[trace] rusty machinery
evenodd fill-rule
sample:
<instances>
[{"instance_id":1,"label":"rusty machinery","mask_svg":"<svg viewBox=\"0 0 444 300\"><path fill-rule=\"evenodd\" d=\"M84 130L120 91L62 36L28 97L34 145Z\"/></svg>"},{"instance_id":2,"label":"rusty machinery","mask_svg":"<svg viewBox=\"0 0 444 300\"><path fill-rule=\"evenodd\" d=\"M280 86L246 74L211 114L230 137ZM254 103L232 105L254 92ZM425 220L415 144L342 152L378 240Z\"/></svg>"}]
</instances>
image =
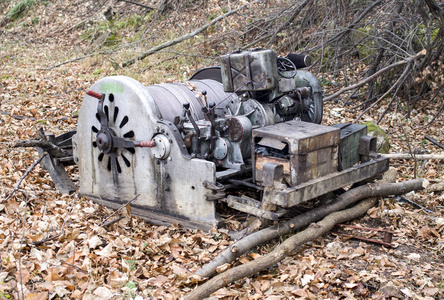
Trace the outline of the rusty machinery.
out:
<instances>
[{"instance_id":1,"label":"rusty machinery","mask_svg":"<svg viewBox=\"0 0 444 300\"><path fill-rule=\"evenodd\" d=\"M68 176L63 167L76 163L79 170L78 184L80 193L115 208L137 197L132 203L133 212L154 223L182 223L190 227L208 228L222 224L215 203L224 203L234 209L266 219L277 220L294 206L340 188L374 177L388 169L388 160L375 154L375 140L367 135L367 128L363 125L340 124L333 126L320 125L322 117L322 91L318 79L311 73L302 69L310 64L309 56L292 54L280 58L273 50L256 49L236 52L221 57L220 66L200 69L186 83L168 83L146 86L133 79L122 76L114 76L101 79L90 88L82 103L76 132L69 132L57 137L49 135L49 140L73 154L65 158L45 157L44 164L61 192L71 192L77 189ZM244 188L259 191L254 198L241 193Z\"/></svg>"}]
</instances>

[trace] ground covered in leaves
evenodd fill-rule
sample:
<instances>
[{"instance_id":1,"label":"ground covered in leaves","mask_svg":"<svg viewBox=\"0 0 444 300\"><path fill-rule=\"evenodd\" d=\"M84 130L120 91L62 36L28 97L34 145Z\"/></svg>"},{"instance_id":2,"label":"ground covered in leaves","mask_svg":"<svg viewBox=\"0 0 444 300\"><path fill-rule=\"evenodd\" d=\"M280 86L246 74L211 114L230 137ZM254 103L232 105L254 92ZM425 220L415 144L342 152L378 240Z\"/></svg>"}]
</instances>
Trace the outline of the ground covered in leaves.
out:
<instances>
[{"instance_id":1,"label":"ground covered in leaves","mask_svg":"<svg viewBox=\"0 0 444 300\"><path fill-rule=\"evenodd\" d=\"M171 23L161 17L156 28L136 28L137 20L140 9L123 2L115 2L115 9L126 14L118 20L123 23L118 35L111 31L102 43L98 45L105 7L98 6L97 1L73 1L68 5L63 1L42 1L23 17L0 27L0 154L1 158L0 173L0 299L20 298L24 295L26 299L68 298L81 299L119 299L123 298L152 299L177 299L191 290L202 280L192 273L232 243L227 234L216 230L205 232L177 227L152 226L127 212L124 219L113 225L104 228L103 223L113 212L78 195L60 195L45 170L38 166L26 177L13 197L5 201L18 181L39 155L33 149L13 148L14 141L35 138L38 127L59 134L76 128L78 112L86 89L101 77L118 74L131 76L145 84L184 79L195 69L214 63L214 58L178 56L173 60L160 54L145 62L122 69L115 65L142 51L137 44L118 52L97 54L96 50L106 41L112 44L111 33L129 45L131 41L125 39L133 35L150 34L154 44L188 31L187 25L200 26L199 22L188 14L172 13L172 18L180 23ZM378 206L352 224L394 230L393 248L341 237L332 233L306 245L277 265L252 277L243 279L214 293L212 297L227 299L280 299L389 298L438 299L444 297L444 196L442 192L412 192L405 197L427 208L430 212L392 198L381 199ZM386 114L379 125L388 133L392 152L443 153L440 149L424 139L424 134L442 142L444 122L442 113L436 120L443 98L425 99L412 108L410 119L402 110L394 109ZM419 161L394 159L391 164L398 170L398 181L419 177L426 178L431 184L444 179L444 162L437 160ZM325 103L324 124L353 121L362 110L339 103ZM274 241L241 257L236 264L245 263L269 252L279 241ZM386 107L382 104L363 116L362 121L376 122ZM19 2L14 0L10 4L0 3L3 15ZM210 30L195 38L203 40L216 33ZM322 74L330 82L341 82L341 78ZM74 58L83 58L54 68L50 67ZM352 232L372 238L369 231ZM140 1L148 5L157 4L147 1ZM213 5L214 14L220 5ZM329 90L339 87L328 85ZM348 232L343 228L335 231Z\"/></svg>"}]
</instances>

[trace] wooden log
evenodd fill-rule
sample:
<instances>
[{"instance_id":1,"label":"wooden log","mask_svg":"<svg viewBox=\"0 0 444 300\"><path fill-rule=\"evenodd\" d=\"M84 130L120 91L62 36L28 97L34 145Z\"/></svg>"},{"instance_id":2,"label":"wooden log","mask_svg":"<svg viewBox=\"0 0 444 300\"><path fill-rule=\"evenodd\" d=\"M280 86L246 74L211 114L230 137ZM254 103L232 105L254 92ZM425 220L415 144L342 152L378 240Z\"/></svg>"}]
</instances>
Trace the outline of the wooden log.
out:
<instances>
[{"instance_id":1,"label":"wooden log","mask_svg":"<svg viewBox=\"0 0 444 300\"><path fill-rule=\"evenodd\" d=\"M423 181L422 179L417 179L400 183L378 183L365 185L352 189L341 195L333 202L302 214L286 222L269 227L254 233L238 241L230 246L209 263L195 272L202 277L209 277L215 274L217 267L226 263L230 263L252 248L260 245L284 235L293 232L321 219L332 212L341 210L354 203L365 198L386 195L396 195L403 194L412 190L421 189Z\"/></svg>"},{"instance_id":2,"label":"wooden log","mask_svg":"<svg viewBox=\"0 0 444 300\"><path fill-rule=\"evenodd\" d=\"M248 263L228 270L216 276L186 295L183 299L187 300L196 299L203 299L219 289L235 281L254 274L262 270L267 269L278 263L293 251L305 243L313 240L321 236L329 231L337 224L357 218L368 211L368 210L377 203L377 198L371 197L348 209L334 212L325 217L323 220L317 223L313 223L306 229L289 238L268 254ZM371 196L391 195L397 191L404 193L409 191L423 188L423 179L416 179L414 180L397 183L385 183L373 184L371 189L367 186L369 192ZM349 191L348 197L352 198L357 197L362 194L358 187ZM377 190L374 195L372 190Z\"/></svg>"},{"instance_id":3,"label":"wooden log","mask_svg":"<svg viewBox=\"0 0 444 300\"><path fill-rule=\"evenodd\" d=\"M407 159L426 160L444 160L444 154L412 154L414 155L407 153L391 153L389 154L380 154L383 156L392 159Z\"/></svg>"},{"instance_id":4,"label":"wooden log","mask_svg":"<svg viewBox=\"0 0 444 300\"><path fill-rule=\"evenodd\" d=\"M335 225L358 217L367 212L373 206L377 203L377 198L371 198L361 202L352 208L330 214L320 222L311 224L307 229L287 239L270 253L246 264L241 265L218 275L195 289L191 292L184 296L183 300L191 300L204 299L219 289L235 281L254 274L257 272L271 267L279 262L300 246L321 236L331 230Z\"/></svg>"}]
</instances>

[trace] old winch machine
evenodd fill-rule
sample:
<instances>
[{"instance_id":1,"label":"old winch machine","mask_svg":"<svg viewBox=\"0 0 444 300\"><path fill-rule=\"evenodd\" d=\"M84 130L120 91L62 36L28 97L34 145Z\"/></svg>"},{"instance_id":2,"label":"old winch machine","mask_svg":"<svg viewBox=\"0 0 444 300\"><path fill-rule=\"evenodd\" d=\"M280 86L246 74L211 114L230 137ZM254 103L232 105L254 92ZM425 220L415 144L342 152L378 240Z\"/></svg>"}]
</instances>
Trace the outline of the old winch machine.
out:
<instances>
[{"instance_id":1,"label":"old winch machine","mask_svg":"<svg viewBox=\"0 0 444 300\"><path fill-rule=\"evenodd\" d=\"M238 51L221 57L220 66L205 68L198 71L186 83L168 83L146 86L133 79L121 75L103 78L90 87L80 109L77 130L57 136L48 135L49 140L69 153L65 158L46 156L43 162L60 191L65 193L74 192L78 187L80 193L114 209L131 200L132 212L154 223L181 223L189 227L209 228L224 225L217 211L218 203L260 218L278 220L292 207L330 192L375 177L388 169L388 160L376 154L376 140L368 135L366 126L354 124L322 125L323 94L318 79L311 73L302 69L310 64L309 56L294 54L281 57L271 50L254 49L246 51ZM79 171L78 183L74 184L68 176L65 167L76 163ZM257 197L243 195L242 190L255 190Z\"/></svg>"}]
</instances>

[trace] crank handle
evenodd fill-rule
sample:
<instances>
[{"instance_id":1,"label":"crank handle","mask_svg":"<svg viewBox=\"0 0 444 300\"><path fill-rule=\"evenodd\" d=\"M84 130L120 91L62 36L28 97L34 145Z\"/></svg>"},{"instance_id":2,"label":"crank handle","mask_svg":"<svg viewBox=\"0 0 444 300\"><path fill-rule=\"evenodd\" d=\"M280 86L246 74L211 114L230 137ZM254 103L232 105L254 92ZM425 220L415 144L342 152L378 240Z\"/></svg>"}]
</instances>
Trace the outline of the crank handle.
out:
<instances>
[{"instance_id":1,"label":"crank handle","mask_svg":"<svg viewBox=\"0 0 444 300\"><path fill-rule=\"evenodd\" d=\"M91 90L88 90L86 94L99 100L101 100L102 96L102 94L95 92Z\"/></svg>"},{"instance_id":2,"label":"crank handle","mask_svg":"<svg viewBox=\"0 0 444 300\"><path fill-rule=\"evenodd\" d=\"M156 142L154 141L136 141L138 142L134 142L134 147L145 147L152 148L156 146Z\"/></svg>"},{"instance_id":3,"label":"crank handle","mask_svg":"<svg viewBox=\"0 0 444 300\"><path fill-rule=\"evenodd\" d=\"M113 147L116 148L125 148L142 147L146 147L151 148L156 146L156 142L154 141L134 141L119 137L113 136L112 139Z\"/></svg>"}]
</instances>

